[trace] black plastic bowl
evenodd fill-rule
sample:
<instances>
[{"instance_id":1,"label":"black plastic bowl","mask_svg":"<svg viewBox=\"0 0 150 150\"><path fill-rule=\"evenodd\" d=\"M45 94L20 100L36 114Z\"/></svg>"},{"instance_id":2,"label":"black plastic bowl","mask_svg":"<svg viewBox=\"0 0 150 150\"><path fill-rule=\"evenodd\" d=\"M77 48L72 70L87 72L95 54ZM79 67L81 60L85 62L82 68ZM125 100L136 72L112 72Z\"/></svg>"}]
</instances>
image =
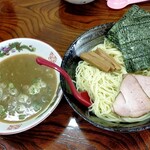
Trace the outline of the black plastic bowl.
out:
<instances>
[{"instance_id":1,"label":"black plastic bowl","mask_svg":"<svg viewBox=\"0 0 150 150\"><path fill-rule=\"evenodd\" d=\"M97 26L91 29L84 33L73 42L68 49L63 58L61 67L66 70L73 80L75 80L75 68L77 67L78 63L81 59L79 57L80 53L83 52L91 50L91 48L92 48L101 43L103 43L105 34L106 34L111 27L112 27L113 23L107 23L109 24L105 24ZM135 132L143 130L148 129L150 128L150 119L141 122L133 123L119 123L109 122L102 119L100 119L94 115L90 116L88 114L88 108L87 108L78 102L72 95L66 82L62 76L61 77L61 83L62 89L64 93L64 96L69 104L77 114L78 114L84 119L91 124L99 128L104 129L109 131L122 132Z\"/></svg>"}]
</instances>

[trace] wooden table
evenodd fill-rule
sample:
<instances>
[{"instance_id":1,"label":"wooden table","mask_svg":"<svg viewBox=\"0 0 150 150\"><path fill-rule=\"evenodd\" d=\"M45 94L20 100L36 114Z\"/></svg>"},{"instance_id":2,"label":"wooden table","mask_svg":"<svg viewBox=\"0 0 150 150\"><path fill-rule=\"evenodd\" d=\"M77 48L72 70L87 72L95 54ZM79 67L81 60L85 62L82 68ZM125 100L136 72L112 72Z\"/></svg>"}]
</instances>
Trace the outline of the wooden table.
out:
<instances>
[{"instance_id":1,"label":"wooden table","mask_svg":"<svg viewBox=\"0 0 150 150\"><path fill-rule=\"evenodd\" d=\"M63 1L59 0L0 0L0 41L2 41L13 38L22 37L26 37L38 39L48 43L58 51L62 57L73 40L85 31L94 26L110 22L116 21L131 7L129 6L121 10L113 10L107 7L105 0L96 0L92 3L84 5L73 5ZM43 122L28 131L14 135L4 136L0 136L0 149L3 150L110 150L146 150L150 149L150 130L143 131L136 133L115 133L99 129L91 125L77 115L67 103L63 97L61 102L55 111ZM137 4L146 10L150 11L150 3L148 2Z\"/></svg>"}]
</instances>

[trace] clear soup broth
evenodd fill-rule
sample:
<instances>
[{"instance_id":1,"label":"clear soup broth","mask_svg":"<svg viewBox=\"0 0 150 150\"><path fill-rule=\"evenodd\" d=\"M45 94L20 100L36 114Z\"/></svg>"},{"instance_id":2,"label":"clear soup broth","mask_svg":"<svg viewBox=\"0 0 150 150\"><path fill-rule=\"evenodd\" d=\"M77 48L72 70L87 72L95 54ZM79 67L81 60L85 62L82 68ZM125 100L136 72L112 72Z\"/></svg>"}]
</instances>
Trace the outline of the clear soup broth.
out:
<instances>
[{"instance_id":1,"label":"clear soup broth","mask_svg":"<svg viewBox=\"0 0 150 150\"><path fill-rule=\"evenodd\" d=\"M55 71L53 69L43 66L38 65L35 60L37 56L32 54L20 54L8 58L1 62L0 63L0 121L3 122L14 122L23 121L27 119L30 119L35 116L38 115L48 107L54 96L56 91L57 85L57 79Z\"/></svg>"}]
</instances>

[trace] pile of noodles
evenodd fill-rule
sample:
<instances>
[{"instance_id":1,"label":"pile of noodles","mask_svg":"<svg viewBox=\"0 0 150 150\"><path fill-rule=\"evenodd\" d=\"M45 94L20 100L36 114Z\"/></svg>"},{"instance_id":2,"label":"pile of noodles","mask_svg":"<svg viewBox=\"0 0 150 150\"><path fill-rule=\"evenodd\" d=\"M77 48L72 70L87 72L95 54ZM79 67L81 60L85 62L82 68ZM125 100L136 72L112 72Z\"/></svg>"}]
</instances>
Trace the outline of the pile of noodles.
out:
<instances>
[{"instance_id":1,"label":"pile of noodles","mask_svg":"<svg viewBox=\"0 0 150 150\"><path fill-rule=\"evenodd\" d=\"M114 102L117 95L118 95L122 80L123 80L123 75L127 73L124 64L121 52L116 48L111 45L106 39L103 44L101 44L97 45L94 49L91 50L95 50L98 48L102 49L104 51L108 54L112 56L121 66L121 70L116 71L107 73L102 71L101 71L95 67L94 67L85 61L80 61L76 69L76 86L79 91L87 91L93 103L92 106L89 107L89 111L94 113L97 117L102 118L109 121L116 122L137 122L142 121L150 117L150 113L149 113L137 118L126 117L122 117L113 112L113 108L112 106ZM142 74L150 76L150 71L145 70L139 73Z\"/></svg>"}]
</instances>

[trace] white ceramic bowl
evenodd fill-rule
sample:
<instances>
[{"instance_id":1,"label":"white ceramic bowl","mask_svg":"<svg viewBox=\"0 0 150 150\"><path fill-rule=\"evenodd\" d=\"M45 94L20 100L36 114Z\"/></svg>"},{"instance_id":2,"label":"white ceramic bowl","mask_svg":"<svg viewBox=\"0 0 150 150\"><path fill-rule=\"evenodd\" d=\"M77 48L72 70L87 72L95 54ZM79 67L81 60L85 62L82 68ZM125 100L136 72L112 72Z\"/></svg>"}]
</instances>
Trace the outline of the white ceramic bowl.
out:
<instances>
[{"instance_id":1,"label":"white ceramic bowl","mask_svg":"<svg viewBox=\"0 0 150 150\"><path fill-rule=\"evenodd\" d=\"M26 49L22 49L21 51L17 51L16 48L10 49L8 53L6 55L2 56L0 56L0 62L7 58L17 54L26 54L30 53L35 54L53 62L60 66L62 61L61 57L60 56L54 48L53 48L49 45L41 41L29 38L15 38L17 39L13 39L5 41L0 43L0 54L3 53L4 48L8 48L10 44L18 42L22 45L25 45L30 47L35 48L35 50L34 52L30 52L30 51ZM37 116L29 120L17 123L6 123L0 122L0 135L7 135L19 133L27 130L35 126L40 123L48 117L55 109L60 102L60 101L62 97L62 90L60 86L60 76L58 72L56 72L57 80L57 89L54 97L51 104L50 105L46 110Z\"/></svg>"},{"instance_id":2,"label":"white ceramic bowl","mask_svg":"<svg viewBox=\"0 0 150 150\"><path fill-rule=\"evenodd\" d=\"M95 0L64 0L66 1L73 4L86 4L91 2Z\"/></svg>"}]
</instances>

